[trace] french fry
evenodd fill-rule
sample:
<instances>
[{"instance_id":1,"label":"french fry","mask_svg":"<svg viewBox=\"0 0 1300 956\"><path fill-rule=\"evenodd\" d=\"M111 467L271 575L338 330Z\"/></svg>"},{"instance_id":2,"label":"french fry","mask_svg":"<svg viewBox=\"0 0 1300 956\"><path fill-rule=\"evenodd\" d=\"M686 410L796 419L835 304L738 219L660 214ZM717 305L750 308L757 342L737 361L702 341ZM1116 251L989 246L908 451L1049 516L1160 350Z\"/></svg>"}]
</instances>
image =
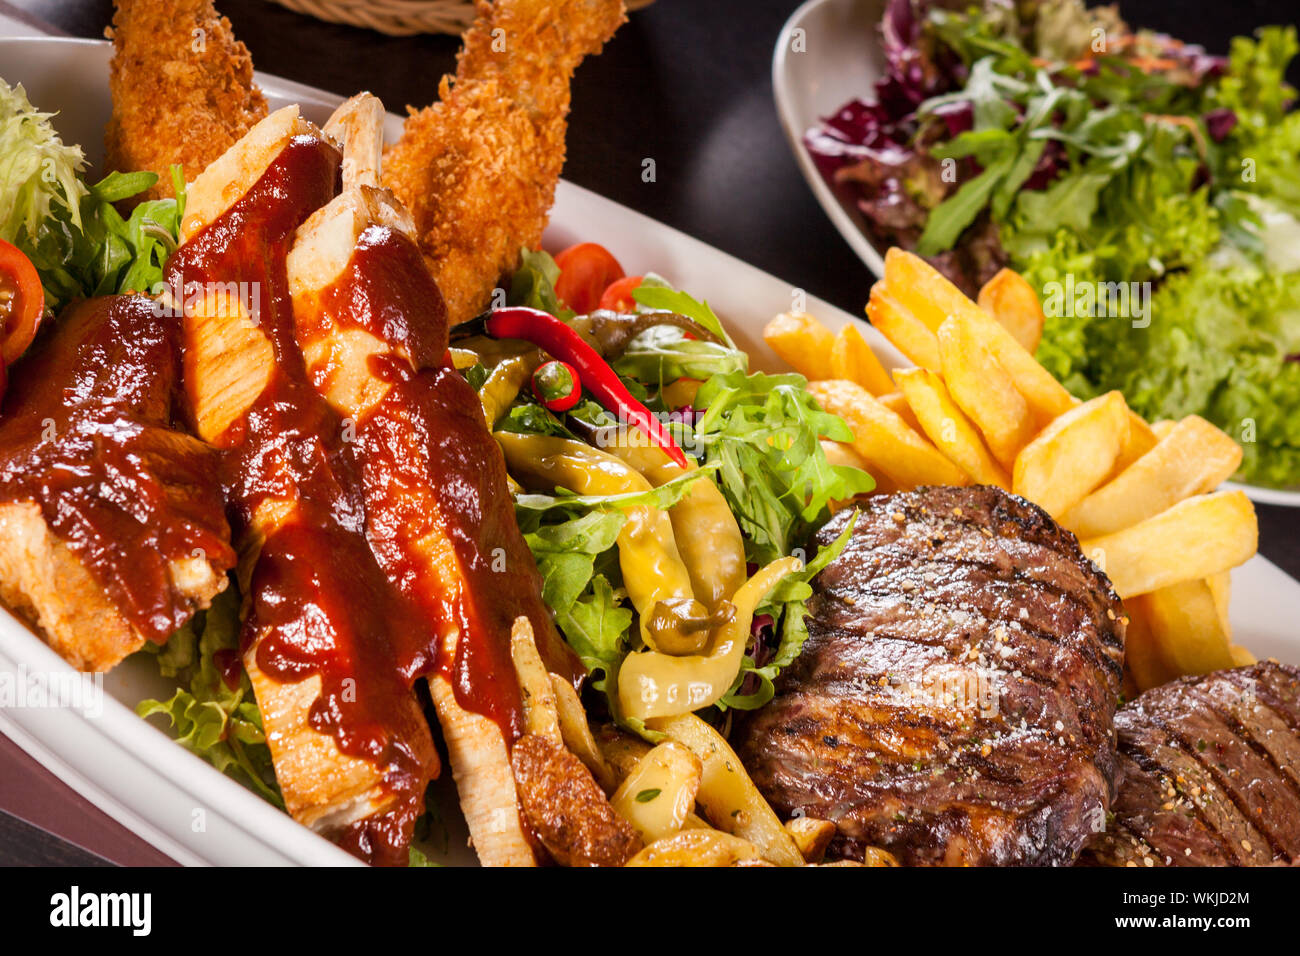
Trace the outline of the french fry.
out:
<instances>
[{"instance_id":1,"label":"french fry","mask_svg":"<svg viewBox=\"0 0 1300 956\"><path fill-rule=\"evenodd\" d=\"M978 483L995 485L1009 491L1011 483L1005 471L994 459L974 426L952 399L941 377L926 369L913 368L895 370L894 377L926 436L953 462Z\"/></svg>"},{"instance_id":2,"label":"french fry","mask_svg":"<svg viewBox=\"0 0 1300 956\"><path fill-rule=\"evenodd\" d=\"M805 313L780 313L767 323L763 332L764 340L780 358L811 381L835 377L832 370L830 357L835 341L834 335L816 318Z\"/></svg>"},{"instance_id":3,"label":"french fry","mask_svg":"<svg viewBox=\"0 0 1300 956\"><path fill-rule=\"evenodd\" d=\"M1082 538L1091 538L1117 531L1147 519L1183 499L1211 491L1234 473L1242 460L1242 450L1232 438L1204 419L1194 415L1185 418L1168 430L1151 451L1141 457L1111 481L1091 493L1068 513L1062 523Z\"/></svg>"},{"instance_id":4,"label":"french fry","mask_svg":"<svg viewBox=\"0 0 1300 956\"><path fill-rule=\"evenodd\" d=\"M1125 666L1135 685L1136 693L1167 683L1179 676L1178 672L1162 655L1161 648L1157 643L1147 622L1147 614L1142 595L1124 602L1129 618L1125 639Z\"/></svg>"},{"instance_id":5,"label":"french fry","mask_svg":"<svg viewBox=\"0 0 1300 956\"><path fill-rule=\"evenodd\" d=\"M1242 646L1233 644L1229 649L1233 662L1233 667L1243 667L1252 665L1257 663L1257 658L1249 650Z\"/></svg>"},{"instance_id":6,"label":"french fry","mask_svg":"<svg viewBox=\"0 0 1300 956\"><path fill-rule=\"evenodd\" d=\"M948 319L937 332L940 350L943 376L952 398L978 427L995 458L1005 467L1010 468L1021 449L1031 441L1038 429L1028 405L1011 376L1005 371L982 341L968 333L959 319Z\"/></svg>"},{"instance_id":7,"label":"french fry","mask_svg":"<svg viewBox=\"0 0 1300 956\"><path fill-rule=\"evenodd\" d=\"M884 281L886 289L905 309L935 333L946 319L974 303L949 280L918 255L892 246L885 255Z\"/></svg>"},{"instance_id":8,"label":"french fry","mask_svg":"<svg viewBox=\"0 0 1300 956\"><path fill-rule=\"evenodd\" d=\"M1223 571L1205 579L1212 595L1222 628L1231 641L1231 626L1229 609L1231 588L1231 571Z\"/></svg>"},{"instance_id":9,"label":"french fry","mask_svg":"<svg viewBox=\"0 0 1300 956\"><path fill-rule=\"evenodd\" d=\"M980 289L977 302L979 306L987 312L1016 339L1021 346L1032 355L1038 347L1045 322L1045 316L1038 296L1033 288L1019 273L1004 267Z\"/></svg>"},{"instance_id":10,"label":"french fry","mask_svg":"<svg viewBox=\"0 0 1300 956\"><path fill-rule=\"evenodd\" d=\"M1138 524L1117 532L1081 542L1082 551L1107 574L1119 595L1125 599L1184 581L1209 577L1244 563L1256 552L1258 544L1258 523L1252 504L1242 491L1232 490L1189 498Z\"/></svg>"},{"instance_id":11,"label":"french fry","mask_svg":"<svg viewBox=\"0 0 1300 956\"><path fill-rule=\"evenodd\" d=\"M752 842L712 829L688 829L644 847L625 866L632 867L729 867L763 860L761 852Z\"/></svg>"},{"instance_id":12,"label":"french fry","mask_svg":"<svg viewBox=\"0 0 1300 956\"><path fill-rule=\"evenodd\" d=\"M1129 416L1130 426L1127 440L1116 461L1108 481L1113 479L1144 455L1155 447L1159 439L1145 420L1130 409Z\"/></svg>"},{"instance_id":13,"label":"french fry","mask_svg":"<svg viewBox=\"0 0 1300 956\"><path fill-rule=\"evenodd\" d=\"M822 439L820 442L828 462L833 465L853 467L871 474L875 482L875 488L868 494L889 494L900 490L886 475L859 453L851 444ZM831 506L832 511L837 511L846 505L849 501L832 501Z\"/></svg>"},{"instance_id":14,"label":"french fry","mask_svg":"<svg viewBox=\"0 0 1300 956\"><path fill-rule=\"evenodd\" d=\"M1174 420L1167 419L1157 421L1151 424L1152 433L1156 435L1158 440L1164 437L1178 422Z\"/></svg>"},{"instance_id":15,"label":"french fry","mask_svg":"<svg viewBox=\"0 0 1300 956\"><path fill-rule=\"evenodd\" d=\"M1162 659L1179 675L1198 675L1233 666L1229 637L1223 628L1212 592L1204 579L1181 582L1152 591L1141 598L1146 625Z\"/></svg>"},{"instance_id":16,"label":"french fry","mask_svg":"<svg viewBox=\"0 0 1300 956\"><path fill-rule=\"evenodd\" d=\"M864 387L874 395L881 395L893 391L893 384L888 373L874 352L854 325L845 325L836 336L830 355L831 378L851 380Z\"/></svg>"},{"instance_id":17,"label":"french fry","mask_svg":"<svg viewBox=\"0 0 1300 956\"><path fill-rule=\"evenodd\" d=\"M957 319L967 337L984 345L1011 378L1028 405L1039 427L1044 427L1057 417L1069 410L1079 402L1005 329L977 306L961 311Z\"/></svg>"},{"instance_id":18,"label":"french fry","mask_svg":"<svg viewBox=\"0 0 1300 956\"><path fill-rule=\"evenodd\" d=\"M969 485L968 477L897 414L889 410L859 385L840 380L810 382L808 389L824 409L844 419L855 435L854 449L873 465L872 474L881 471L899 488L909 490L921 485Z\"/></svg>"},{"instance_id":19,"label":"french fry","mask_svg":"<svg viewBox=\"0 0 1300 956\"><path fill-rule=\"evenodd\" d=\"M1021 451L1015 462L1012 481L1013 490L1037 504L1058 520L1071 508L1083 500L1108 474L1126 439L1129 426L1128 410L1120 393L1113 391L1080 405L1059 417Z\"/></svg>"},{"instance_id":20,"label":"french fry","mask_svg":"<svg viewBox=\"0 0 1300 956\"><path fill-rule=\"evenodd\" d=\"M880 403L903 419L911 429L919 434L923 433L922 426L902 390L893 390L886 394L879 396Z\"/></svg>"},{"instance_id":21,"label":"french fry","mask_svg":"<svg viewBox=\"0 0 1300 956\"><path fill-rule=\"evenodd\" d=\"M745 772L740 760L724 738L708 724L692 714L646 720L648 727L689 748L702 761L703 773L697 799L707 819L721 830L750 841L759 848L764 858L781 866L801 866L804 861L796 844Z\"/></svg>"},{"instance_id":22,"label":"french fry","mask_svg":"<svg viewBox=\"0 0 1300 956\"><path fill-rule=\"evenodd\" d=\"M870 322L880 332L914 364L935 371L941 371L938 343L933 331L913 315L878 282L872 287L866 311Z\"/></svg>"},{"instance_id":23,"label":"french fry","mask_svg":"<svg viewBox=\"0 0 1300 956\"><path fill-rule=\"evenodd\" d=\"M703 771L699 758L685 746L669 741L658 745L641 759L611 797L611 803L615 811L632 825L646 845L679 832L693 810Z\"/></svg>"}]
</instances>

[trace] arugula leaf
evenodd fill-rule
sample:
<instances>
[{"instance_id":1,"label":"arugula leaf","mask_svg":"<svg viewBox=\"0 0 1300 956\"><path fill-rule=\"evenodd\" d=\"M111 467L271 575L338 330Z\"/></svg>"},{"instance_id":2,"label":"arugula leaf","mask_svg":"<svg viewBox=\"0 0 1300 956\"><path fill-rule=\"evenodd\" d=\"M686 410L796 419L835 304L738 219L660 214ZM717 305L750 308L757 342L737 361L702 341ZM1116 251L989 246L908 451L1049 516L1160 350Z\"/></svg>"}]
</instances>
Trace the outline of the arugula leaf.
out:
<instances>
[{"instance_id":1,"label":"arugula leaf","mask_svg":"<svg viewBox=\"0 0 1300 956\"><path fill-rule=\"evenodd\" d=\"M508 298L508 304L536 308L566 320L576 316L574 312L561 304L553 288L560 275L559 267L548 253L541 250L531 250L525 247L520 252L520 264L512 277Z\"/></svg>"},{"instance_id":2,"label":"arugula leaf","mask_svg":"<svg viewBox=\"0 0 1300 956\"><path fill-rule=\"evenodd\" d=\"M641 305L653 310L672 311L691 319L720 338L727 346L734 350L735 345L720 320L706 302L699 302L684 292L675 290L656 276L648 275L633 293L633 298Z\"/></svg>"},{"instance_id":3,"label":"arugula leaf","mask_svg":"<svg viewBox=\"0 0 1300 956\"><path fill-rule=\"evenodd\" d=\"M828 514L830 501L848 498L874 487L874 481L865 472L829 464L819 440L852 441L852 432L842 420L822 410L805 389L806 379L796 374L773 375L734 373L712 376L698 391L696 402L707 411L694 427L693 443L704 450L705 462L718 466L718 483L747 538L749 559L760 565L788 554Z\"/></svg>"}]
</instances>

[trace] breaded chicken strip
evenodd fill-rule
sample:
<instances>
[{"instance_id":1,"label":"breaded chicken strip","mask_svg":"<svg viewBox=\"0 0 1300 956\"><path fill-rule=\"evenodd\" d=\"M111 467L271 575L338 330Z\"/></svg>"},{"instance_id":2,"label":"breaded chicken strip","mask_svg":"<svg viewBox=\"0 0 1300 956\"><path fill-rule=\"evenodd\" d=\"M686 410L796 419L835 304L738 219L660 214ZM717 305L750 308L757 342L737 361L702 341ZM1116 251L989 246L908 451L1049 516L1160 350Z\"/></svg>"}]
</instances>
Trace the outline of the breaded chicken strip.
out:
<instances>
[{"instance_id":1,"label":"breaded chicken strip","mask_svg":"<svg viewBox=\"0 0 1300 956\"><path fill-rule=\"evenodd\" d=\"M517 268L521 246L537 247L546 224L563 163L571 76L584 57L597 53L625 18L622 0L478 0L478 19L465 35L456 76L441 79L438 103L409 115L401 140L390 148L384 159L383 182L412 211L422 250L441 289L452 325L470 319L487 305L499 278Z\"/></svg>"},{"instance_id":2,"label":"breaded chicken strip","mask_svg":"<svg viewBox=\"0 0 1300 956\"><path fill-rule=\"evenodd\" d=\"M246 47L235 39L229 20L219 16L210 0L117 0L113 27L107 32L115 44L110 83L114 110L105 134L106 160L109 170L156 172L160 180L148 193L134 199L171 197L170 164L181 163L187 181L191 181L268 113L266 99L253 82L253 66Z\"/></svg>"}]
</instances>

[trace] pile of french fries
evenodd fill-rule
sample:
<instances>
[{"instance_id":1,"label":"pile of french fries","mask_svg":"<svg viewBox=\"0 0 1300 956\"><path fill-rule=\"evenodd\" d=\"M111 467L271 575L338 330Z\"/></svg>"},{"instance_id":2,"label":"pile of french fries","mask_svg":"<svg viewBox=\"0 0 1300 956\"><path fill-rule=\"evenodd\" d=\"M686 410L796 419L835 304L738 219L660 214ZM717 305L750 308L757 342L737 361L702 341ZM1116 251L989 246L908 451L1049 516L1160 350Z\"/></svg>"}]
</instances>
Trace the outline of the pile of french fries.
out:
<instances>
[{"instance_id":1,"label":"pile of french fries","mask_svg":"<svg viewBox=\"0 0 1300 956\"><path fill-rule=\"evenodd\" d=\"M1258 528L1253 506L1241 491L1215 491L1239 466L1243 451L1231 437L1198 416L1148 424L1114 391L1081 403L1033 358L1045 321L1036 293L1020 275L1004 268L971 300L921 258L896 248L886 255L884 278L873 286L866 312L871 322L915 367L887 371L856 328L848 325L835 334L810 315L785 313L769 322L763 337L775 352L810 381L809 390L827 410L845 419L856 436L852 446L827 445L831 460L869 470L882 492L908 490L923 485L993 484L1035 502L1080 539L1082 549L1110 578L1130 617L1125 653L1132 689L1143 690L1177 677L1252 663L1252 654L1232 642L1228 617L1229 571L1257 552Z\"/></svg>"}]
</instances>

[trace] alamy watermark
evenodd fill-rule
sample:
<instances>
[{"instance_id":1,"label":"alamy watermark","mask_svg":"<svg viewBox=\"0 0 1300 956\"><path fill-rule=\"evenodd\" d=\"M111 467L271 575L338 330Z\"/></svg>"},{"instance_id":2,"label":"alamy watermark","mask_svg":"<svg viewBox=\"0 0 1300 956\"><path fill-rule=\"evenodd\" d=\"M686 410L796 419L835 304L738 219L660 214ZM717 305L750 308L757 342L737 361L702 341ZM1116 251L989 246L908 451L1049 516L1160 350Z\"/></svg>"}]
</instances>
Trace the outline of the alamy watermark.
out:
<instances>
[{"instance_id":1,"label":"alamy watermark","mask_svg":"<svg viewBox=\"0 0 1300 956\"><path fill-rule=\"evenodd\" d=\"M0 709L72 709L91 719L101 717L104 707L103 673L83 673L67 670L46 671L29 669L24 666L16 670L0 670Z\"/></svg>"},{"instance_id":2,"label":"alamy watermark","mask_svg":"<svg viewBox=\"0 0 1300 956\"><path fill-rule=\"evenodd\" d=\"M1042 296L1044 313L1050 317L1084 317L1129 319L1133 328L1144 329L1150 325L1151 282L1110 282L1076 281L1073 273L1067 273L1062 281L1055 280L1044 283Z\"/></svg>"}]
</instances>

